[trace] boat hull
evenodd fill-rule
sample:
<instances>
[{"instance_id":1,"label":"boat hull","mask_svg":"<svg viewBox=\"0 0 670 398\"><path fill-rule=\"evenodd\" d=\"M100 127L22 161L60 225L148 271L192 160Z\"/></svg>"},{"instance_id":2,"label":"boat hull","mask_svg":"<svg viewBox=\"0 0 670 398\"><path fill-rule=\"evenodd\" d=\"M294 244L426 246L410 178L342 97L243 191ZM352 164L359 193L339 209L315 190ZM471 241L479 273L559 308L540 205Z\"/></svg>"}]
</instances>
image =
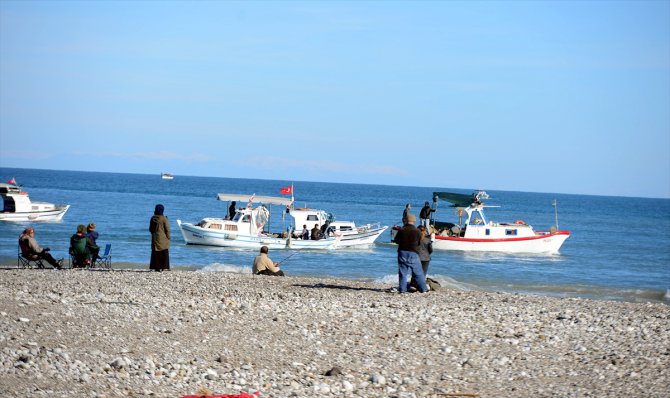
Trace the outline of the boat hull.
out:
<instances>
[{"instance_id":1,"label":"boat hull","mask_svg":"<svg viewBox=\"0 0 670 398\"><path fill-rule=\"evenodd\" d=\"M0 221L17 222L60 222L71 205L68 205L51 210L24 212L0 212Z\"/></svg>"},{"instance_id":2,"label":"boat hull","mask_svg":"<svg viewBox=\"0 0 670 398\"><path fill-rule=\"evenodd\" d=\"M177 220L178 225L184 239L187 244L236 248L251 249L260 249L263 245L271 249L300 249L323 250L331 250L336 248L338 243L339 239L306 240L274 237L263 235L258 236L242 234L232 231L227 231L201 228L192 224L186 223L182 223L181 220Z\"/></svg>"},{"instance_id":3,"label":"boat hull","mask_svg":"<svg viewBox=\"0 0 670 398\"><path fill-rule=\"evenodd\" d=\"M345 234L342 235L337 245L338 248L357 247L368 247L372 245L375 241L382 233L389 228L385 225L384 227L376 228L361 233Z\"/></svg>"},{"instance_id":4,"label":"boat hull","mask_svg":"<svg viewBox=\"0 0 670 398\"><path fill-rule=\"evenodd\" d=\"M558 253L560 248L570 234L568 231L557 231L545 233L538 232L536 235L528 237L493 239L478 239L449 236L435 236L433 243L433 249L440 250L447 250L462 251L520 253L552 254Z\"/></svg>"}]
</instances>

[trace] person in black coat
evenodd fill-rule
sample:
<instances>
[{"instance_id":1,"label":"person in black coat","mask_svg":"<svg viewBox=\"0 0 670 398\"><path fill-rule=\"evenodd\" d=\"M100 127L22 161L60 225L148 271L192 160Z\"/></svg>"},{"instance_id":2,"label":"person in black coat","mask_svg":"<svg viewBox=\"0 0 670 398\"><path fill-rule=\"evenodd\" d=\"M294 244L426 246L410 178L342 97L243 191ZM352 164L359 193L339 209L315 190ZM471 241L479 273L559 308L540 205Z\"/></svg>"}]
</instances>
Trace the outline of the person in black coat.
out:
<instances>
[{"instance_id":1,"label":"person in black coat","mask_svg":"<svg viewBox=\"0 0 670 398\"><path fill-rule=\"evenodd\" d=\"M421 209L419 217L420 217L420 225L422 225L427 229L425 230L429 231L430 214L435 211L435 210L431 208L429 203L430 202L426 201L424 207Z\"/></svg>"},{"instance_id":2,"label":"person in black coat","mask_svg":"<svg viewBox=\"0 0 670 398\"><path fill-rule=\"evenodd\" d=\"M234 217L236 213L236 201L232 201L231 205L229 207L228 211L229 215L229 219L232 220Z\"/></svg>"}]
</instances>

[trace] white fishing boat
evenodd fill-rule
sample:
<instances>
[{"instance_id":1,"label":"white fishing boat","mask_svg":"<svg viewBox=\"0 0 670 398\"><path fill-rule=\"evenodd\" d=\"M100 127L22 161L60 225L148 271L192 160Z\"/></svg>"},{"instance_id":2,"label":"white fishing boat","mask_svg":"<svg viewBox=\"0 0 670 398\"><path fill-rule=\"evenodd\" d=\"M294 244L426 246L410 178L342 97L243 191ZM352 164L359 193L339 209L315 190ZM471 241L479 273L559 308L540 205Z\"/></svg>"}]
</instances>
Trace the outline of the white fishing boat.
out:
<instances>
[{"instance_id":1,"label":"white fishing boat","mask_svg":"<svg viewBox=\"0 0 670 398\"><path fill-rule=\"evenodd\" d=\"M560 248L566 239L570 236L570 232L566 230L558 230L558 218L556 213L556 227L552 227L550 231L535 231L532 226L521 220L517 220L513 222L495 222L487 218L484 212L484 208L499 207L486 205L481 201L490 197L483 191L477 191L471 195L443 192L433 192L433 208L437 211L437 201L440 199L450 203L459 219L457 223L431 221L431 237L433 241L433 249L440 250L473 251L480 251L514 253L558 253Z\"/></svg>"},{"instance_id":2,"label":"white fishing boat","mask_svg":"<svg viewBox=\"0 0 670 398\"><path fill-rule=\"evenodd\" d=\"M357 226L354 221L337 221L333 215L322 210L306 208L290 208L289 213L294 218L294 236L298 236L304 224L309 228L318 225L320 228L325 225L324 231L326 235L340 237L336 248L355 247L370 247L382 233L387 230L388 226L383 226L379 223L371 223Z\"/></svg>"},{"instance_id":3,"label":"white fishing boat","mask_svg":"<svg viewBox=\"0 0 670 398\"><path fill-rule=\"evenodd\" d=\"M162 179L170 180L174 179L174 175L170 173L164 172L160 174Z\"/></svg>"},{"instance_id":4,"label":"white fishing boat","mask_svg":"<svg viewBox=\"0 0 670 398\"><path fill-rule=\"evenodd\" d=\"M3 201L3 208L0 214L0 221L25 222L39 222L60 221L70 206L68 205L56 205L51 203L36 201L31 201L27 192L22 191L20 186L17 185L13 179L8 183L0 183L0 195Z\"/></svg>"},{"instance_id":5,"label":"white fishing boat","mask_svg":"<svg viewBox=\"0 0 670 398\"><path fill-rule=\"evenodd\" d=\"M187 244L207 245L236 248L258 249L262 246L267 246L271 249L298 249L331 250L344 247L369 246L387 227L376 227L370 224L358 227L352 222L337 222L332 215L322 210L303 208L295 209L293 198L220 193L217 200L248 204L244 207L236 209L233 219L208 217L195 224L188 223L177 220L178 225ZM278 205L292 220L286 230L276 233L269 232L270 205ZM299 234L304 224L312 228L316 225L325 230L324 237L318 240L302 239Z\"/></svg>"}]
</instances>

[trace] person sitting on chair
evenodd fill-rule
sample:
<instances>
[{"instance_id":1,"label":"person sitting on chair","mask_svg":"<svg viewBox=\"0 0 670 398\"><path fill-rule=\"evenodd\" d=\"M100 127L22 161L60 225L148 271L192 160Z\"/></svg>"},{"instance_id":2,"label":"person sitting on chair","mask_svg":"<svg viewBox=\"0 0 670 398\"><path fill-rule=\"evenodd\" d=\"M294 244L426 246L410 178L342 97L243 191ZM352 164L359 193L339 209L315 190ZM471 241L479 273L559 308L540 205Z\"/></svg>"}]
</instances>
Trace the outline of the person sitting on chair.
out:
<instances>
[{"instance_id":1,"label":"person sitting on chair","mask_svg":"<svg viewBox=\"0 0 670 398\"><path fill-rule=\"evenodd\" d=\"M34 228L31 227L27 227L19 238L19 245L20 245L23 257L33 261L42 259L46 261L56 269L61 269L62 265L63 259L56 260L49 252L50 248L41 248L34 237L35 233Z\"/></svg>"},{"instance_id":2,"label":"person sitting on chair","mask_svg":"<svg viewBox=\"0 0 670 398\"><path fill-rule=\"evenodd\" d=\"M73 267L84 267L90 265L91 260L90 247L90 241L86 235L86 228L83 224L77 225L77 231L70 239L70 244L69 253L73 258Z\"/></svg>"},{"instance_id":3,"label":"person sitting on chair","mask_svg":"<svg viewBox=\"0 0 670 398\"><path fill-rule=\"evenodd\" d=\"M301 238L304 240L309 240L310 234L309 230L308 230L306 225L303 225L303 229L301 234Z\"/></svg>"},{"instance_id":4,"label":"person sitting on chair","mask_svg":"<svg viewBox=\"0 0 670 398\"><path fill-rule=\"evenodd\" d=\"M97 244L97 239L99 236L98 232L96 231L96 227L94 223L89 223L87 227L87 231L86 236L89 241L89 248L92 265L95 265L96 260L101 257L99 255L100 248Z\"/></svg>"},{"instance_id":5,"label":"person sitting on chair","mask_svg":"<svg viewBox=\"0 0 670 398\"><path fill-rule=\"evenodd\" d=\"M284 276L283 271L278 268L278 263L272 261L268 256L268 252L269 250L267 246L262 246L260 249L260 254L255 257L252 269L252 273L255 275L283 276Z\"/></svg>"}]
</instances>

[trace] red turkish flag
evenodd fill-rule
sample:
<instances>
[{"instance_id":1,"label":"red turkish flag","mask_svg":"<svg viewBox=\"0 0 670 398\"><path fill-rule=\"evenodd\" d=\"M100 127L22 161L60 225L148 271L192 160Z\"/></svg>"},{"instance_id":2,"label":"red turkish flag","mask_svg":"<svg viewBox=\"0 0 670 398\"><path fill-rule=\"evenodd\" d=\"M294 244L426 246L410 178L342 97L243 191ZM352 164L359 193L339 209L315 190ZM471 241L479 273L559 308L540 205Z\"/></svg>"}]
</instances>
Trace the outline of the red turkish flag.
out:
<instances>
[{"instance_id":1,"label":"red turkish flag","mask_svg":"<svg viewBox=\"0 0 670 398\"><path fill-rule=\"evenodd\" d=\"M293 185L289 186L281 188L280 193L282 194L289 195L293 193Z\"/></svg>"}]
</instances>

